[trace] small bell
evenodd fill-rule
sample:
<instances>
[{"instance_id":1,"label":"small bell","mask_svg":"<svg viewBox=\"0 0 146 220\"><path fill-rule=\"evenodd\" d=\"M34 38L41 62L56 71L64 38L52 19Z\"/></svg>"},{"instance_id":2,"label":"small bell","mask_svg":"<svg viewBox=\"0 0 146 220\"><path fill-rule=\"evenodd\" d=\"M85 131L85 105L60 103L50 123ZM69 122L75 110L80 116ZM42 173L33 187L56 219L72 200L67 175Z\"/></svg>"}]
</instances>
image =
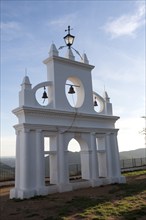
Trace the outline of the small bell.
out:
<instances>
[{"instance_id":1,"label":"small bell","mask_svg":"<svg viewBox=\"0 0 146 220\"><path fill-rule=\"evenodd\" d=\"M71 85L68 92L70 94L74 94L75 92L75 91L72 85Z\"/></svg>"},{"instance_id":2,"label":"small bell","mask_svg":"<svg viewBox=\"0 0 146 220\"><path fill-rule=\"evenodd\" d=\"M98 106L96 99L96 98L95 96L94 106Z\"/></svg>"},{"instance_id":3,"label":"small bell","mask_svg":"<svg viewBox=\"0 0 146 220\"><path fill-rule=\"evenodd\" d=\"M42 98L44 99L43 103L44 103L46 98L48 98L47 94L45 90L47 89L44 87L44 90Z\"/></svg>"}]
</instances>

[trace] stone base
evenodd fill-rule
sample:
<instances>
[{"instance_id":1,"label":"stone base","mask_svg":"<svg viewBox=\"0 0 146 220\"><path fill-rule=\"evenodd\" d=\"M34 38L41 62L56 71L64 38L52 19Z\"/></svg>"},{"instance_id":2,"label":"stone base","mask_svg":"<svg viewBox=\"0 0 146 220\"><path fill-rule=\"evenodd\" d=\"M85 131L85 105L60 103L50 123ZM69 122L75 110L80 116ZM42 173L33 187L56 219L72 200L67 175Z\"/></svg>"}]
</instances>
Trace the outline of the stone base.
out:
<instances>
[{"instance_id":1,"label":"stone base","mask_svg":"<svg viewBox=\"0 0 146 220\"><path fill-rule=\"evenodd\" d=\"M123 184L126 183L126 179L125 176L120 176L119 179L119 183Z\"/></svg>"},{"instance_id":2,"label":"stone base","mask_svg":"<svg viewBox=\"0 0 146 220\"><path fill-rule=\"evenodd\" d=\"M90 181L92 187L96 187L102 185L102 180L100 179L94 179Z\"/></svg>"},{"instance_id":3,"label":"stone base","mask_svg":"<svg viewBox=\"0 0 146 220\"><path fill-rule=\"evenodd\" d=\"M63 183L65 184L61 183L63 184L59 184L57 185L58 191L59 192L65 192L72 191L72 185L69 183Z\"/></svg>"},{"instance_id":4,"label":"stone base","mask_svg":"<svg viewBox=\"0 0 146 220\"><path fill-rule=\"evenodd\" d=\"M84 180L71 183L65 183L54 185L47 186L43 186L43 187L30 190L27 190L14 188L10 190L10 199L28 199L35 196L44 196L50 194L56 193L58 192L63 193L61 192L66 192L78 189L92 187L98 187L98 186L111 184L118 183L122 183L120 184L126 183L126 179L124 176L120 176L118 177L100 178L93 180Z\"/></svg>"},{"instance_id":5,"label":"stone base","mask_svg":"<svg viewBox=\"0 0 146 220\"><path fill-rule=\"evenodd\" d=\"M13 188L10 190L10 199L15 199L13 198L18 199L27 199L31 198L35 196L39 196L41 195L43 196L48 194L48 190L47 187L41 187L43 188L36 189L28 190Z\"/></svg>"},{"instance_id":6,"label":"stone base","mask_svg":"<svg viewBox=\"0 0 146 220\"><path fill-rule=\"evenodd\" d=\"M48 190L47 187L44 186L44 187L37 189L36 190L36 195L39 196L43 196L48 194Z\"/></svg>"},{"instance_id":7,"label":"stone base","mask_svg":"<svg viewBox=\"0 0 146 220\"><path fill-rule=\"evenodd\" d=\"M103 181L103 185L112 184L117 183L121 184L122 183L126 183L126 178L123 176L119 176L117 177L112 177L106 178L101 181Z\"/></svg>"},{"instance_id":8,"label":"stone base","mask_svg":"<svg viewBox=\"0 0 146 220\"><path fill-rule=\"evenodd\" d=\"M87 188L91 186L91 184L89 180L81 180L83 181L79 181L72 183L71 182L73 190L85 188Z\"/></svg>"}]
</instances>

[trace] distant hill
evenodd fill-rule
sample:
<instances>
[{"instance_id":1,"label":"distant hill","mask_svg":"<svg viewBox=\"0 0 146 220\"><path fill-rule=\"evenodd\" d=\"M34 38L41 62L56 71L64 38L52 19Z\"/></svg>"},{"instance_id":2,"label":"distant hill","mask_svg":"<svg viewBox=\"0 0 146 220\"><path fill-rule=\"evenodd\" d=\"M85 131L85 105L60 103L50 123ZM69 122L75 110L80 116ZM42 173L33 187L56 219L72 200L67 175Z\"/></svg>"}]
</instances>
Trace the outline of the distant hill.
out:
<instances>
[{"instance_id":1,"label":"distant hill","mask_svg":"<svg viewBox=\"0 0 146 220\"><path fill-rule=\"evenodd\" d=\"M1 157L0 160L0 162L11 167L15 167L15 157Z\"/></svg>"},{"instance_id":2,"label":"distant hill","mask_svg":"<svg viewBox=\"0 0 146 220\"><path fill-rule=\"evenodd\" d=\"M141 148L139 149L128 151L126 151L120 152L120 159L125 159L138 158L142 158L146 157L146 149L145 148Z\"/></svg>"},{"instance_id":3,"label":"distant hill","mask_svg":"<svg viewBox=\"0 0 146 220\"><path fill-rule=\"evenodd\" d=\"M146 150L145 148L141 148L139 149L128 151L126 151L120 152L120 158L121 160L126 159L137 158L141 158L146 157ZM69 152L68 159L69 164L79 164L80 162L80 152ZM15 157L2 157L0 160L0 162L13 168L15 167ZM49 157L46 157L45 161L46 165L47 167L49 163Z\"/></svg>"}]
</instances>

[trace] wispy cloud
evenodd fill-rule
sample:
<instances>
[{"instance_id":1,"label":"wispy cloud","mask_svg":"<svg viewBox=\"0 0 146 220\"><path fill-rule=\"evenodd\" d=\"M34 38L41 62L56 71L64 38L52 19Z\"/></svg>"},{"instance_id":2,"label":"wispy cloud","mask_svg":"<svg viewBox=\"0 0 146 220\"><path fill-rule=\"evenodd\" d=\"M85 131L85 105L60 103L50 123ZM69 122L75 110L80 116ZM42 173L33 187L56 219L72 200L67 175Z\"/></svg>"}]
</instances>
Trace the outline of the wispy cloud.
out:
<instances>
[{"instance_id":1,"label":"wispy cloud","mask_svg":"<svg viewBox=\"0 0 146 220\"><path fill-rule=\"evenodd\" d=\"M6 22L1 22L0 25L1 36L3 41L8 41L15 40L19 38L21 38L25 36L26 37L32 38L33 35L25 29L25 27L21 23L13 21L8 21Z\"/></svg>"},{"instance_id":2,"label":"wispy cloud","mask_svg":"<svg viewBox=\"0 0 146 220\"><path fill-rule=\"evenodd\" d=\"M114 38L115 38L123 36L135 36L137 29L144 25L145 23L145 2L142 2L138 3L137 1L136 5L136 9L133 13L121 15L121 16L117 18L113 18L108 21L105 25L104 28L105 32L109 33L113 39Z\"/></svg>"},{"instance_id":3,"label":"wispy cloud","mask_svg":"<svg viewBox=\"0 0 146 220\"><path fill-rule=\"evenodd\" d=\"M46 24L49 26L53 26L58 28L59 26L62 30L62 27L64 27L68 25L68 24L72 25L71 24L75 23L75 21L77 17L77 13L70 13L72 14L67 14L63 16L50 21Z\"/></svg>"},{"instance_id":4,"label":"wispy cloud","mask_svg":"<svg viewBox=\"0 0 146 220\"><path fill-rule=\"evenodd\" d=\"M1 22L0 27L1 30L3 31L16 30L20 30L20 26L18 22L15 22L12 21L8 22Z\"/></svg>"},{"instance_id":5,"label":"wispy cloud","mask_svg":"<svg viewBox=\"0 0 146 220\"><path fill-rule=\"evenodd\" d=\"M19 38L17 37L21 35L20 34L22 31L21 25L17 22L11 21L7 21L9 22L1 22L0 27L1 32L2 40L9 41L13 39Z\"/></svg>"}]
</instances>

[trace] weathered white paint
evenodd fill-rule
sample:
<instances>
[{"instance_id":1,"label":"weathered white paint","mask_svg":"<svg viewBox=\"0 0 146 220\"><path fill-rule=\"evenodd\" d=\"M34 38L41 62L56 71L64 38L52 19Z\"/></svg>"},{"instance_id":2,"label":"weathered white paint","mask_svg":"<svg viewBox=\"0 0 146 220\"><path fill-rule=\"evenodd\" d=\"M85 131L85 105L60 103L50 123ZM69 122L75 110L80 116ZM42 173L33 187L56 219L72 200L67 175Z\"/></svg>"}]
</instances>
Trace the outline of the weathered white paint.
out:
<instances>
[{"instance_id":1,"label":"weathered white paint","mask_svg":"<svg viewBox=\"0 0 146 220\"><path fill-rule=\"evenodd\" d=\"M44 62L47 68L47 81L39 84L32 88L28 75L24 77L19 94L19 107L13 110L18 119L18 124L14 126L17 138L16 145L16 172L15 187L10 192L10 198L18 198L22 199L40 195L45 195L56 192L61 192L70 191L74 189L92 186L93 187L105 184L116 183L121 183L125 182L125 178L121 176L120 169L118 148L117 139L117 129L115 129L115 122L120 118L112 115L112 105L106 92L101 96L92 90L92 85L91 72L94 66L90 65L85 53L81 62L76 61L71 49L67 51L66 58L60 57L55 45L53 43L50 48L49 57ZM87 180L73 184L69 181L68 158L68 145L72 137L76 139L80 145L81 151L81 161L82 179ZM44 152L44 137L50 137L50 186L45 186L45 175L44 154L49 152ZM74 84L79 86L77 89L77 99L76 106L72 107L69 103L65 94L65 84L68 79ZM36 99L36 91L44 86L48 86L48 105L44 106L39 104ZM93 97L96 97L101 107L98 113L94 110L93 101Z\"/></svg>"}]
</instances>

